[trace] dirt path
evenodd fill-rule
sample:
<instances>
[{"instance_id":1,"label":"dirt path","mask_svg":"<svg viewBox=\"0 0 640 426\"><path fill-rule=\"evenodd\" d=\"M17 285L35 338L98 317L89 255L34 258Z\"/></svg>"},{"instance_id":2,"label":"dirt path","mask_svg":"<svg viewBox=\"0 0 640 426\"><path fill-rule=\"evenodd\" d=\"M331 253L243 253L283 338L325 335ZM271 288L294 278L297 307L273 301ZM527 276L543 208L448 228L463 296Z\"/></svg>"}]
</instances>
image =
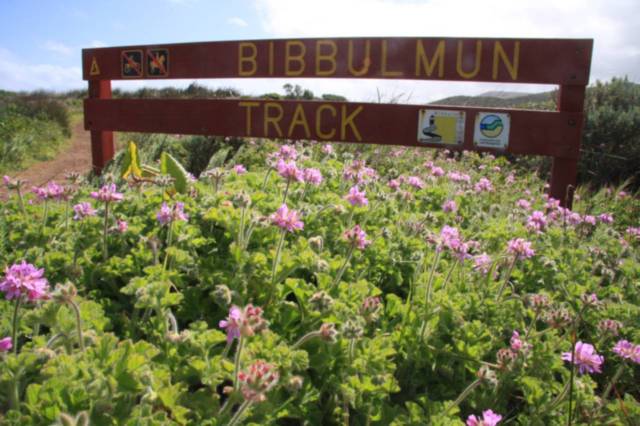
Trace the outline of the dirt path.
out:
<instances>
[{"instance_id":1,"label":"dirt path","mask_svg":"<svg viewBox=\"0 0 640 426\"><path fill-rule=\"evenodd\" d=\"M15 173L9 175L15 177L28 181L27 188L34 186L40 186L52 180L61 181L66 173L72 171L76 171L82 173L88 173L91 169L91 156L90 133L83 128L82 120L73 126L71 139L71 143L63 150L56 155L53 159L32 164L28 169ZM6 196L6 189L3 184L0 188L0 197Z\"/></svg>"}]
</instances>

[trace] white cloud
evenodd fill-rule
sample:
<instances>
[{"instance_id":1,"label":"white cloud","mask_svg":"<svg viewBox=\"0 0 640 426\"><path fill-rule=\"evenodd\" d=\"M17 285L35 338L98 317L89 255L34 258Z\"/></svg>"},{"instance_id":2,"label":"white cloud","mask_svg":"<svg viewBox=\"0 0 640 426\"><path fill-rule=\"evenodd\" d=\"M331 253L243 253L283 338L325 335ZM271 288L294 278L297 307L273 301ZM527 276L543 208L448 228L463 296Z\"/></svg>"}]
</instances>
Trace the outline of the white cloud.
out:
<instances>
[{"instance_id":1,"label":"white cloud","mask_svg":"<svg viewBox=\"0 0 640 426\"><path fill-rule=\"evenodd\" d=\"M91 40L90 47L92 48L96 48L107 47L107 45L105 42L98 40L93 40L92 42Z\"/></svg>"},{"instance_id":2,"label":"white cloud","mask_svg":"<svg viewBox=\"0 0 640 426\"><path fill-rule=\"evenodd\" d=\"M239 17L232 17L228 19L227 18L227 23L238 27L247 27L248 25L248 23L243 19Z\"/></svg>"},{"instance_id":3,"label":"white cloud","mask_svg":"<svg viewBox=\"0 0 640 426\"><path fill-rule=\"evenodd\" d=\"M321 2L300 0L254 0L264 30L272 37L356 37L386 36L455 37L579 38L594 38L594 51L591 73L592 81L625 75L636 81L640 81L640 28L633 19L640 14L640 1L628 0L593 0L586 4L581 0L537 0L523 1L501 0L438 0L422 1L400 0L325 0ZM480 93L487 90L546 91L550 86L481 84L480 83L406 82L381 81L375 84L390 93L391 89L414 93L413 100L419 102L438 99L443 95ZM345 85L347 97L363 100L375 94L375 86L368 82L354 81L351 85ZM324 86L323 80L310 80L308 86L313 89Z\"/></svg>"},{"instance_id":4,"label":"white cloud","mask_svg":"<svg viewBox=\"0 0 640 426\"><path fill-rule=\"evenodd\" d=\"M43 44L42 48L57 54L60 54L65 56L69 56L73 53L74 49L62 43L50 40L48 40Z\"/></svg>"},{"instance_id":5,"label":"white cloud","mask_svg":"<svg viewBox=\"0 0 640 426\"><path fill-rule=\"evenodd\" d=\"M0 47L0 88L13 91L42 89L51 90L64 90L81 88L86 85L82 80L82 73L80 67L66 67L47 64L27 64L8 50Z\"/></svg>"}]
</instances>

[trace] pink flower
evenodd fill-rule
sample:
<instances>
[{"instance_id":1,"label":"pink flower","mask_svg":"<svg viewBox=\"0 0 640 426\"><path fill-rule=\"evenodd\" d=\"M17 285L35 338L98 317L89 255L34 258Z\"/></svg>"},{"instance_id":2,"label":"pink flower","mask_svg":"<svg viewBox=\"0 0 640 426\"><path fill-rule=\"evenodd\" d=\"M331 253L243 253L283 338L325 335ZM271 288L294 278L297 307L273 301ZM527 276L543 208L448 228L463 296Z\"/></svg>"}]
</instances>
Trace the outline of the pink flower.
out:
<instances>
[{"instance_id":1,"label":"pink flower","mask_svg":"<svg viewBox=\"0 0 640 426\"><path fill-rule=\"evenodd\" d=\"M461 183L460 182L470 183L471 179L469 175L462 173L460 173L455 171L451 171L447 173L447 177L453 182Z\"/></svg>"},{"instance_id":2,"label":"pink flower","mask_svg":"<svg viewBox=\"0 0 640 426\"><path fill-rule=\"evenodd\" d=\"M244 165L240 164L238 164L233 167L234 172L238 175L241 175L246 173L247 171Z\"/></svg>"},{"instance_id":3,"label":"pink flower","mask_svg":"<svg viewBox=\"0 0 640 426\"><path fill-rule=\"evenodd\" d=\"M488 273L492 263L491 257L485 253L474 256L474 267L473 265L474 270L479 271L483 273Z\"/></svg>"},{"instance_id":4,"label":"pink flower","mask_svg":"<svg viewBox=\"0 0 640 426\"><path fill-rule=\"evenodd\" d=\"M304 181L315 186L316 186L320 185L323 179L320 170L313 168L308 168L304 170Z\"/></svg>"},{"instance_id":5,"label":"pink flower","mask_svg":"<svg viewBox=\"0 0 640 426\"><path fill-rule=\"evenodd\" d=\"M593 373L601 373L601 366L604 361L604 357L596 353L594 347L590 344L585 343L578 341L575 347L575 360L570 351L562 353L561 358L563 360L572 362L574 364L579 366L579 371L582 375L584 372Z\"/></svg>"},{"instance_id":6,"label":"pink flower","mask_svg":"<svg viewBox=\"0 0 640 426\"><path fill-rule=\"evenodd\" d=\"M513 351L518 352L523 347L523 343L517 330L514 330L510 339L510 346Z\"/></svg>"},{"instance_id":7,"label":"pink flower","mask_svg":"<svg viewBox=\"0 0 640 426\"><path fill-rule=\"evenodd\" d=\"M531 204L528 200L524 199L519 199L516 203L517 207L518 207L524 210L529 210L531 206Z\"/></svg>"},{"instance_id":8,"label":"pink flower","mask_svg":"<svg viewBox=\"0 0 640 426\"><path fill-rule=\"evenodd\" d=\"M298 158L298 154L296 150L294 146L289 145L282 145L277 155L277 157L285 161L294 161Z\"/></svg>"},{"instance_id":9,"label":"pink flower","mask_svg":"<svg viewBox=\"0 0 640 426\"><path fill-rule=\"evenodd\" d=\"M117 192L117 188L115 184L111 183L112 184L107 184L100 188L100 190L98 191L91 192L90 196L95 199L105 202L115 201L116 202L123 200L123 194Z\"/></svg>"},{"instance_id":10,"label":"pink flower","mask_svg":"<svg viewBox=\"0 0 640 426\"><path fill-rule=\"evenodd\" d=\"M279 174L284 178L290 181L294 180L300 182L304 182L304 177L303 173L297 166L293 161L286 162L281 159L278 162L276 167Z\"/></svg>"},{"instance_id":11,"label":"pink flower","mask_svg":"<svg viewBox=\"0 0 640 426\"><path fill-rule=\"evenodd\" d=\"M329 155L333 153L333 148L331 144L326 144L322 146L322 152L327 155Z\"/></svg>"},{"instance_id":12,"label":"pink flower","mask_svg":"<svg viewBox=\"0 0 640 426\"><path fill-rule=\"evenodd\" d=\"M298 216L298 212L294 210L289 210L286 204L282 204L280 208L273 214L270 217L272 223L280 228L289 232L294 232L298 230L302 230L304 225L302 221L300 221Z\"/></svg>"},{"instance_id":13,"label":"pink flower","mask_svg":"<svg viewBox=\"0 0 640 426\"><path fill-rule=\"evenodd\" d=\"M349 192L345 197L345 198L351 205L356 206L364 206L368 205L368 201L366 197L366 191L359 191L358 186L356 185L351 188Z\"/></svg>"},{"instance_id":14,"label":"pink flower","mask_svg":"<svg viewBox=\"0 0 640 426\"><path fill-rule=\"evenodd\" d=\"M437 177L439 177L444 176L445 172L443 171L445 170L440 167L436 166L432 166L434 167L431 167L431 172L432 176Z\"/></svg>"},{"instance_id":15,"label":"pink flower","mask_svg":"<svg viewBox=\"0 0 640 426\"><path fill-rule=\"evenodd\" d=\"M219 328L226 329L227 335L227 342L230 343L234 339L240 337L240 329L242 322L242 312L239 307L234 305L231 308L228 316L226 320L221 320L219 323Z\"/></svg>"},{"instance_id":16,"label":"pink flower","mask_svg":"<svg viewBox=\"0 0 640 426\"><path fill-rule=\"evenodd\" d=\"M117 220L117 229L119 233L123 233L127 232L128 228L128 223L124 220Z\"/></svg>"},{"instance_id":17,"label":"pink flower","mask_svg":"<svg viewBox=\"0 0 640 426\"><path fill-rule=\"evenodd\" d=\"M607 213L604 213L597 216L598 220L602 223L609 224L613 223L614 220L612 215Z\"/></svg>"},{"instance_id":18,"label":"pink flower","mask_svg":"<svg viewBox=\"0 0 640 426\"><path fill-rule=\"evenodd\" d=\"M442 206L443 211L446 213L451 213L451 212L455 213L457 210L457 205L455 201L453 200L447 200Z\"/></svg>"},{"instance_id":19,"label":"pink flower","mask_svg":"<svg viewBox=\"0 0 640 426\"><path fill-rule=\"evenodd\" d=\"M531 215L528 217L526 226L530 231L539 232L543 232L547 225L547 219L544 213L540 211L533 211Z\"/></svg>"},{"instance_id":20,"label":"pink flower","mask_svg":"<svg viewBox=\"0 0 640 426\"><path fill-rule=\"evenodd\" d=\"M597 222L596 223L596 218L592 215L585 215L582 220L584 221L582 222L590 225L595 226Z\"/></svg>"},{"instance_id":21,"label":"pink flower","mask_svg":"<svg viewBox=\"0 0 640 426\"><path fill-rule=\"evenodd\" d=\"M636 363L640 364L640 345L635 345L631 343L626 340L621 340L616 343L612 351L619 356L624 359L629 359Z\"/></svg>"},{"instance_id":22,"label":"pink flower","mask_svg":"<svg viewBox=\"0 0 640 426\"><path fill-rule=\"evenodd\" d=\"M1 339L0 340L0 352L7 352L12 349L13 346L11 337L6 337Z\"/></svg>"},{"instance_id":23,"label":"pink flower","mask_svg":"<svg viewBox=\"0 0 640 426\"><path fill-rule=\"evenodd\" d=\"M184 221L188 221L188 216L184 211L184 203L178 201L171 209L164 201L160 210L157 214L156 217L159 223L163 226L173 221L178 221L176 220Z\"/></svg>"},{"instance_id":24,"label":"pink flower","mask_svg":"<svg viewBox=\"0 0 640 426\"><path fill-rule=\"evenodd\" d=\"M33 187L33 191L36 195L36 196L42 200L53 199L60 200L66 198L66 192L64 187L52 181L48 182L46 187Z\"/></svg>"},{"instance_id":25,"label":"pink flower","mask_svg":"<svg viewBox=\"0 0 640 426\"><path fill-rule=\"evenodd\" d=\"M48 297L49 284L46 278L43 277L44 273L44 269L37 269L32 264L28 264L23 260L21 264L15 264L10 267L6 268L4 280L0 282L0 291L5 292L5 297L9 300L25 296L32 302L43 299Z\"/></svg>"},{"instance_id":26,"label":"pink flower","mask_svg":"<svg viewBox=\"0 0 640 426\"><path fill-rule=\"evenodd\" d=\"M238 379L240 384L240 388L243 396L246 401L257 402L262 402L266 400L266 393L276 385L279 379L279 374L277 368L273 365L261 360L256 360L247 370L238 372Z\"/></svg>"},{"instance_id":27,"label":"pink flower","mask_svg":"<svg viewBox=\"0 0 640 426\"><path fill-rule=\"evenodd\" d=\"M554 210L559 208L560 206L560 201L554 198L550 197L549 196L545 205L546 209L550 210Z\"/></svg>"},{"instance_id":28,"label":"pink flower","mask_svg":"<svg viewBox=\"0 0 640 426\"><path fill-rule=\"evenodd\" d=\"M409 176L407 180L408 185L409 185L416 189L420 189L424 188L425 184L424 183L419 177L415 176Z\"/></svg>"},{"instance_id":29,"label":"pink flower","mask_svg":"<svg viewBox=\"0 0 640 426\"><path fill-rule=\"evenodd\" d=\"M474 190L476 193L485 192L489 192L493 191L493 187L491 181L486 178L481 178L474 186Z\"/></svg>"},{"instance_id":30,"label":"pink flower","mask_svg":"<svg viewBox=\"0 0 640 426\"><path fill-rule=\"evenodd\" d=\"M367 236L365 232L359 225L355 225L353 228L348 230L343 233L343 237L355 247L361 250L372 242L366 239Z\"/></svg>"},{"instance_id":31,"label":"pink flower","mask_svg":"<svg viewBox=\"0 0 640 426\"><path fill-rule=\"evenodd\" d=\"M74 204L73 209L75 213L73 219L77 221L87 217L94 216L96 215L96 210L92 208L91 204L87 202L82 202L75 205Z\"/></svg>"},{"instance_id":32,"label":"pink flower","mask_svg":"<svg viewBox=\"0 0 640 426\"><path fill-rule=\"evenodd\" d=\"M388 184L389 188L393 191L396 191L400 186L400 181L397 179L393 179L388 182Z\"/></svg>"},{"instance_id":33,"label":"pink flower","mask_svg":"<svg viewBox=\"0 0 640 426\"><path fill-rule=\"evenodd\" d=\"M481 420L474 415L470 415L467 419L466 424L468 426L495 426L502 420L502 416L496 413L494 413L491 409L483 411L483 416Z\"/></svg>"},{"instance_id":34,"label":"pink flower","mask_svg":"<svg viewBox=\"0 0 640 426\"><path fill-rule=\"evenodd\" d=\"M508 252L515 255L517 259L526 259L534 256L535 252L531 247L531 243L521 238L517 238L509 241L507 249Z\"/></svg>"},{"instance_id":35,"label":"pink flower","mask_svg":"<svg viewBox=\"0 0 640 426\"><path fill-rule=\"evenodd\" d=\"M260 332L267 327L267 323L262 317L263 312L262 308L249 304L243 308L233 305L230 309L227 319L219 321L219 328L226 329L227 335L227 342L229 343L236 338L253 336L256 332Z\"/></svg>"}]
</instances>

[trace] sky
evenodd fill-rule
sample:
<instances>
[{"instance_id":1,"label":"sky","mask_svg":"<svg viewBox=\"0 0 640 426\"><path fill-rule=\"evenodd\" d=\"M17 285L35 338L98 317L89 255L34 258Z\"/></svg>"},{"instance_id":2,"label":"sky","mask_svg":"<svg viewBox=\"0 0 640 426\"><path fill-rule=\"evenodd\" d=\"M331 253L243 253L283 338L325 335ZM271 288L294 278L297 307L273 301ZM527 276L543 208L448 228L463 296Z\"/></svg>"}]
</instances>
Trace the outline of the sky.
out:
<instances>
[{"instance_id":1,"label":"sky","mask_svg":"<svg viewBox=\"0 0 640 426\"><path fill-rule=\"evenodd\" d=\"M90 47L208 41L282 38L372 36L554 38L594 38L594 52L591 71L591 82L625 76L640 83L640 0L290 0L21 0L0 0L0 90L25 90L42 89L59 91L87 87L81 76L81 49ZM406 103L424 103L454 95L475 95L492 90L535 92L554 89L544 85L372 80L307 79L286 80L278 79L225 80L199 80L209 87L235 87L245 94L256 95L269 92L283 92L282 86L288 82L308 88L318 95L324 93L342 94L351 100L368 101L399 98ZM149 82L114 82L114 86L128 90L146 86L185 86L193 81L166 80Z\"/></svg>"}]
</instances>

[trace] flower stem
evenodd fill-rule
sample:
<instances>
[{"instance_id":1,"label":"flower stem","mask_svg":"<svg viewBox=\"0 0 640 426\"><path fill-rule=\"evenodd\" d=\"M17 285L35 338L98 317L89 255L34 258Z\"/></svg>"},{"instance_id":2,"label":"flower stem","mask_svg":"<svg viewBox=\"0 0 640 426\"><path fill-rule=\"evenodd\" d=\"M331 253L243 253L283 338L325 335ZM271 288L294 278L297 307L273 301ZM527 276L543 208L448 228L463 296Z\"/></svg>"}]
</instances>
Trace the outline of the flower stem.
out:
<instances>
[{"instance_id":1,"label":"flower stem","mask_svg":"<svg viewBox=\"0 0 640 426\"><path fill-rule=\"evenodd\" d=\"M289 179L287 179L287 181L283 196L283 200L282 203L285 204L286 202L287 197L290 185L291 180Z\"/></svg>"},{"instance_id":2,"label":"flower stem","mask_svg":"<svg viewBox=\"0 0 640 426\"><path fill-rule=\"evenodd\" d=\"M168 263L169 255L169 254L168 250L172 243L173 235L173 221L174 220L170 221L168 230L167 237L165 252L165 258L163 264L163 272L166 271Z\"/></svg>"},{"instance_id":3,"label":"flower stem","mask_svg":"<svg viewBox=\"0 0 640 426\"><path fill-rule=\"evenodd\" d=\"M570 426L572 423L572 407L573 393L575 370L576 343L575 327L572 334L572 342L571 361L570 380L569 389L568 412L569 413L568 418L568 425Z\"/></svg>"},{"instance_id":4,"label":"flower stem","mask_svg":"<svg viewBox=\"0 0 640 426\"><path fill-rule=\"evenodd\" d=\"M238 247L243 248L244 248L244 235L245 217L246 207L242 207L239 227L237 240Z\"/></svg>"},{"instance_id":5,"label":"flower stem","mask_svg":"<svg viewBox=\"0 0 640 426\"><path fill-rule=\"evenodd\" d=\"M19 185L16 189L16 190L18 197L19 205L24 219L26 219L26 211L25 209L23 197Z\"/></svg>"},{"instance_id":6,"label":"flower stem","mask_svg":"<svg viewBox=\"0 0 640 426\"><path fill-rule=\"evenodd\" d=\"M105 205L104 221L103 232L103 261L107 262L108 256L107 240L108 228L108 222L109 206L109 202L107 201L106 200Z\"/></svg>"},{"instance_id":7,"label":"flower stem","mask_svg":"<svg viewBox=\"0 0 640 426\"><path fill-rule=\"evenodd\" d=\"M269 168L265 174L265 176L262 185L261 190L264 190L266 187L268 180L269 176L273 169L271 168Z\"/></svg>"},{"instance_id":8,"label":"flower stem","mask_svg":"<svg viewBox=\"0 0 640 426\"><path fill-rule=\"evenodd\" d=\"M285 230L282 230L280 239L276 250L276 254L273 261L272 270L271 282L269 291L269 295L265 306L269 305L273 296L275 292L276 279L276 275L277 267L280 261L281 253L285 238L286 232Z\"/></svg>"},{"instance_id":9,"label":"flower stem","mask_svg":"<svg viewBox=\"0 0 640 426\"><path fill-rule=\"evenodd\" d=\"M85 353L84 337L83 339L82 324L81 319L80 310L78 306L74 301L70 300L68 302L74 311L76 319L76 323L78 339L81 351Z\"/></svg>"},{"instance_id":10,"label":"flower stem","mask_svg":"<svg viewBox=\"0 0 640 426\"><path fill-rule=\"evenodd\" d=\"M446 408L445 413L447 413L452 409L457 406L465 400L472 391L482 383L482 379L477 379L469 385L458 397L457 399Z\"/></svg>"},{"instance_id":11,"label":"flower stem","mask_svg":"<svg viewBox=\"0 0 640 426\"><path fill-rule=\"evenodd\" d=\"M238 378L240 367L240 357L244 344L244 340L241 334L238 340L238 344L234 358L234 390L237 390L239 387L239 382Z\"/></svg>"},{"instance_id":12,"label":"flower stem","mask_svg":"<svg viewBox=\"0 0 640 426\"><path fill-rule=\"evenodd\" d=\"M505 275L505 278L498 292L496 297L496 301L500 301L502 294L508 283L517 260L517 256L514 256L514 257Z\"/></svg>"},{"instance_id":13,"label":"flower stem","mask_svg":"<svg viewBox=\"0 0 640 426\"><path fill-rule=\"evenodd\" d=\"M608 384L602 396L602 400L606 400L614 386L617 382L621 376L624 371L625 365L625 363L622 363L618 368L615 373L613 377Z\"/></svg>"},{"instance_id":14,"label":"flower stem","mask_svg":"<svg viewBox=\"0 0 640 426\"><path fill-rule=\"evenodd\" d=\"M239 408L231 419L227 426L234 426L237 424L241 417L244 412L250 406L252 402L248 400L245 400Z\"/></svg>"},{"instance_id":15,"label":"flower stem","mask_svg":"<svg viewBox=\"0 0 640 426\"><path fill-rule=\"evenodd\" d=\"M329 290L330 291L332 291L339 283L350 261L354 251L355 246L351 245L345 261L338 272Z\"/></svg>"},{"instance_id":16,"label":"flower stem","mask_svg":"<svg viewBox=\"0 0 640 426\"><path fill-rule=\"evenodd\" d=\"M458 260L455 260L452 266L449 270L447 276L446 276L441 289L444 290L445 290L448 283L449 282L453 272L459 262Z\"/></svg>"},{"instance_id":17,"label":"flower stem","mask_svg":"<svg viewBox=\"0 0 640 426\"><path fill-rule=\"evenodd\" d=\"M314 338L322 336L320 335L322 334L318 331L311 331L300 338L297 342L292 345L291 349L296 349L306 342Z\"/></svg>"},{"instance_id":18,"label":"flower stem","mask_svg":"<svg viewBox=\"0 0 640 426\"><path fill-rule=\"evenodd\" d=\"M12 335L13 351L16 355L18 351L17 330L18 332L18 313L21 303L22 298L20 295L16 300L15 305L12 322Z\"/></svg>"},{"instance_id":19,"label":"flower stem","mask_svg":"<svg viewBox=\"0 0 640 426\"><path fill-rule=\"evenodd\" d=\"M48 199L45 199L44 206L44 210L42 220L40 233L43 233L46 225L48 214Z\"/></svg>"},{"instance_id":20,"label":"flower stem","mask_svg":"<svg viewBox=\"0 0 640 426\"><path fill-rule=\"evenodd\" d=\"M425 290L425 299L426 303L430 302L432 295L432 291L435 272L440 256L440 251L436 251L436 255L432 264L429 277L427 286Z\"/></svg>"}]
</instances>

